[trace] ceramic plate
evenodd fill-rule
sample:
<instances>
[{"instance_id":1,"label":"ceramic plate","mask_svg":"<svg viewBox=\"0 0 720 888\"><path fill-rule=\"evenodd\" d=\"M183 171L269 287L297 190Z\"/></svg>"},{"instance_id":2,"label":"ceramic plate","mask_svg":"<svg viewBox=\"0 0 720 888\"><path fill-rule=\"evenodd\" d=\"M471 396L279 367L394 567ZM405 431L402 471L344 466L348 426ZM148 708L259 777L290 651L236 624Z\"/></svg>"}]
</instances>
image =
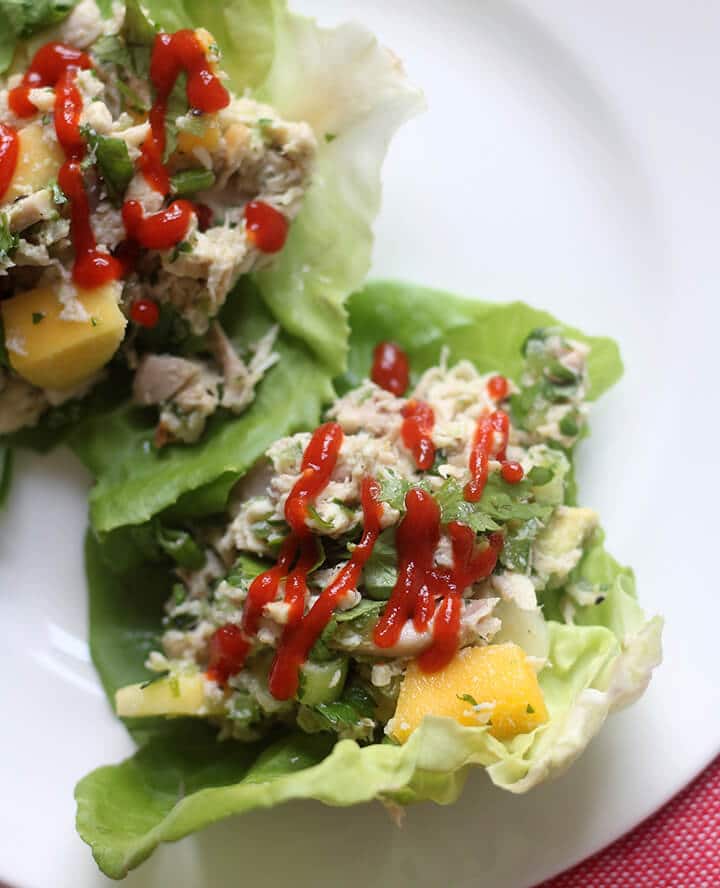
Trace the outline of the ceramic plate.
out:
<instances>
[{"instance_id":1,"label":"ceramic plate","mask_svg":"<svg viewBox=\"0 0 720 888\"><path fill-rule=\"evenodd\" d=\"M572 0L448 0L437 4L424 0L306 0L299 6L327 21L358 17L401 55L413 80L425 87L430 110L400 133L385 168L385 202L378 227L374 271L488 299L525 299L590 332L617 337L628 369L622 383L594 409L592 438L581 452L582 501L601 511L611 551L636 568L643 605L666 616L666 659L642 702L611 720L580 762L561 778L521 798L501 793L478 771L455 806L416 805L398 830L378 803L344 811L304 802L231 820L160 851L127 881L128 886L281 885L303 886L436 885L524 888L576 862L634 826L684 785L719 751L720 726L715 655L719 640L720 596L715 572L718 414L716 381L719 181L717 169L720 5L612 1L578 4ZM89 480L66 453L44 458L21 457L11 498L0 521L0 878L22 888L90 888L111 883L97 873L88 850L74 834L73 785L86 771L131 753L131 743L109 710L88 658L81 548Z\"/></svg>"}]
</instances>

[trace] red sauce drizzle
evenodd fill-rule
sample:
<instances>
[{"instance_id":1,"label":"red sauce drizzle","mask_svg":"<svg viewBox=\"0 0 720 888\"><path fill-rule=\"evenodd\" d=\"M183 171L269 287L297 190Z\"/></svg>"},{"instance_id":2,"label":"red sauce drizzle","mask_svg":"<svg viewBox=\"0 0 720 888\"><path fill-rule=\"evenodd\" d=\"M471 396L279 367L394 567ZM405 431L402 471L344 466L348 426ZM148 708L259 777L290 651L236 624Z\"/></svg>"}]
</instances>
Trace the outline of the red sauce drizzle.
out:
<instances>
[{"instance_id":1,"label":"red sauce drizzle","mask_svg":"<svg viewBox=\"0 0 720 888\"><path fill-rule=\"evenodd\" d=\"M519 483L524 477L524 471L520 463L513 461L507 461L502 464L501 471L502 478L508 483L515 484Z\"/></svg>"},{"instance_id":2,"label":"red sauce drizzle","mask_svg":"<svg viewBox=\"0 0 720 888\"><path fill-rule=\"evenodd\" d=\"M245 644L244 648L237 647L233 670L228 675L234 674L241 670L251 646L250 639L257 633L264 607L276 599L281 581L285 578L285 601L289 606L289 615L285 637L302 622L307 586L307 575L317 560L317 549L312 533L306 524L308 506L325 488L335 466L343 438L342 428L336 423L330 422L318 428L314 433L303 455L301 475L288 496L285 507L285 515L292 532L284 542L275 566L256 577L250 586L243 614L242 629ZM297 564L291 569L299 553Z\"/></svg>"},{"instance_id":3,"label":"red sauce drizzle","mask_svg":"<svg viewBox=\"0 0 720 888\"><path fill-rule=\"evenodd\" d=\"M149 184L160 193L166 196L170 187L169 176L163 161L166 143L165 122L168 100L178 77L184 71L187 75L186 94L191 107L205 113L214 113L227 106L230 101L229 94L211 68L205 49L193 30L185 29L171 34L161 33L156 36L151 57L150 77L156 96L150 115L151 132L143 145L139 166Z\"/></svg>"},{"instance_id":4,"label":"red sauce drizzle","mask_svg":"<svg viewBox=\"0 0 720 888\"><path fill-rule=\"evenodd\" d=\"M425 402L418 400L412 400L407 403L402 412L404 419L401 429L401 434L404 445L412 452L417 467L422 470L426 470L432 467L435 454L435 449L432 439L432 432L434 424L434 413L431 406Z\"/></svg>"},{"instance_id":5,"label":"red sauce drizzle","mask_svg":"<svg viewBox=\"0 0 720 888\"><path fill-rule=\"evenodd\" d=\"M509 389L509 384L507 379L501 375L495 375L488 380L487 385L487 391L490 397L496 401L501 401L508 397Z\"/></svg>"},{"instance_id":6,"label":"red sauce drizzle","mask_svg":"<svg viewBox=\"0 0 720 888\"><path fill-rule=\"evenodd\" d=\"M373 362L371 372L371 380L384 389L399 397L403 395L409 386L409 362L406 353L393 342L383 341L376 346L373 353Z\"/></svg>"},{"instance_id":7,"label":"red sauce drizzle","mask_svg":"<svg viewBox=\"0 0 720 888\"><path fill-rule=\"evenodd\" d=\"M0 123L0 199L2 199L10 186L17 164L19 149L19 140L17 131L11 126L6 124Z\"/></svg>"},{"instance_id":8,"label":"red sauce drizzle","mask_svg":"<svg viewBox=\"0 0 720 888\"><path fill-rule=\"evenodd\" d=\"M58 175L58 183L70 201L71 221L71 233L75 254L73 280L81 287L94 288L120 277L123 271L122 263L108 254L97 250L97 245L90 221L90 210L81 167L81 162L86 153L86 143L80 131L80 120L83 104L76 82L77 70L91 68L91 59L84 52L60 43L48 43L37 51L20 85L10 91L8 102L15 114L21 117L33 116L38 111L29 99L29 91L34 88L48 86L55 87L54 124L58 140L67 158Z\"/></svg>"},{"instance_id":9,"label":"red sauce drizzle","mask_svg":"<svg viewBox=\"0 0 720 888\"><path fill-rule=\"evenodd\" d=\"M154 300L148 299L140 299L133 302L130 309L130 317L133 322L140 326L147 328L154 328L160 320L160 310L158 304Z\"/></svg>"},{"instance_id":10,"label":"red sauce drizzle","mask_svg":"<svg viewBox=\"0 0 720 888\"><path fill-rule=\"evenodd\" d=\"M210 679L224 685L230 676L240 671L243 667L249 646L240 627L235 624L229 623L218 628L211 637L209 663L206 674Z\"/></svg>"},{"instance_id":11,"label":"red sauce drizzle","mask_svg":"<svg viewBox=\"0 0 720 888\"><path fill-rule=\"evenodd\" d=\"M481 417L477 425L469 460L469 467L471 474L471 480L465 485L464 494L466 501L477 502L481 497L487 482L490 458L494 455L501 462L505 460L509 433L509 417L503 410L497 410L488 416ZM499 433L502 438L498 447L495 443L495 433Z\"/></svg>"},{"instance_id":12,"label":"red sauce drizzle","mask_svg":"<svg viewBox=\"0 0 720 888\"><path fill-rule=\"evenodd\" d=\"M301 475L288 496L285 506L285 517L293 532L301 537L309 536L310 531L306 524L308 506L328 484L344 438L342 427L336 422L328 422L318 428L314 433L304 453L301 465Z\"/></svg>"},{"instance_id":13,"label":"red sauce drizzle","mask_svg":"<svg viewBox=\"0 0 720 888\"><path fill-rule=\"evenodd\" d=\"M378 501L379 486L374 479L364 478L362 485L362 502L364 521L364 530L360 541L353 551L351 558L328 587L322 593L310 610L300 621L286 630L269 675L269 690L276 699L289 699L297 693L300 667L305 661L312 647L329 621L339 601L351 590L356 588L363 568L370 556L380 532L380 522L382 508Z\"/></svg>"},{"instance_id":14,"label":"red sauce drizzle","mask_svg":"<svg viewBox=\"0 0 720 888\"><path fill-rule=\"evenodd\" d=\"M394 646L399 640L401 631L408 619L412 618L415 629L419 632L426 630L435 608L433 566L434 554L440 538L440 509L434 498L428 493L418 488L408 491L405 499L406 513L397 529L396 540L398 559L398 579L387 606L374 630L374 640L377 647L386 648Z\"/></svg>"},{"instance_id":15,"label":"red sauce drizzle","mask_svg":"<svg viewBox=\"0 0 720 888\"><path fill-rule=\"evenodd\" d=\"M169 249L183 240L188 230L195 208L189 200L174 200L167 208L145 217L141 203L134 200L126 201L122 208L122 217L128 236L144 248L158 250Z\"/></svg>"},{"instance_id":16,"label":"red sauce drizzle","mask_svg":"<svg viewBox=\"0 0 720 888\"><path fill-rule=\"evenodd\" d=\"M44 87L55 87L68 70L88 69L92 67L91 59L87 54L73 47L57 42L50 42L41 47L34 56L28 69L24 75L21 84L9 91L8 105L17 116L23 118L34 116L38 110L28 97L31 89Z\"/></svg>"},{"instance_id":17,"label":"red sauce drizzle","mask_svg":"<svg viewBox=\"0 0 720 888\"><path fill-rule=\"evenodd\" d=\"M284 215L270 205L262 201L254 200L247 204L244 211L245 226L248 237L253 244L262 252L270 254L278 252L282 249L287 239L289 224Z\"/></svg>"},{"instance_id":18,"label":"red sauce drizzle","mask_svg":"<svg viewBox=\"0 0 720 888\"><path fill-rule=\"evenodd\" d=\"M398 579L388 604L374 630L374 643L381 648L390 648L398 643L404 625L411 618L417 632L426 631L434 614L432 643L418 658L419 666L426 672L436 671L448 664L458 649L463 590L493 572L502 544L502 535L492 535L486 548L475 551L475 533L467 526L454 522L448 526L453 552L453 566L450 570L435 567L434 557L440 537L440 509L433 497L425 491L413 489L405 496L406 513L397 530ZM441 596L442 600L436 610L435 600Z\"/></svg>"}]
</instances>

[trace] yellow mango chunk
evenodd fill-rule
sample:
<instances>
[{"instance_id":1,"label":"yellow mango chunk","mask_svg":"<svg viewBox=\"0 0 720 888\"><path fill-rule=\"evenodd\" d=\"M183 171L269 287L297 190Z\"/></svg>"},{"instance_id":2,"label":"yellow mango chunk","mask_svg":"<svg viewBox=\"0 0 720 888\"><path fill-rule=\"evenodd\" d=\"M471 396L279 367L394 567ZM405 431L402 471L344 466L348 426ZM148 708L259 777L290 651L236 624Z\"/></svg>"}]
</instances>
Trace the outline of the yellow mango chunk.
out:
<instances>
[{"instance_id":1,"label":"yellow mango chunk","mask_svg":"<svg viewBox=\"0 0 720 888\"><path fill-rule=\"evenodd\" d=\"M115 695L115 705L117 714L122 717L179 716L203 716L219 712L221 707L207 702L205 698L205 688L202 673L184 675L176 675L158 679L148 684L135 684L118 689Z\"/></svg>"},{"instance_id":2,"label":"yellow mango chunk","mask_svg":"<svg viewBox=\"0 0 720 888\"><path fill-rule=\"evenodd\" d=\"M548 714L536 674L523 649L512 643L464 648L442 671L424 674L414 660L409 666L402 684L395 714L390 725L392 737L404 743L427 715L451 717L463 725L475 726L486 724L489 715L490 733L498 739L509 739L519 734L528 732L548 720Z\"/></svg>"},{"instance_id":3,"label":"yellow mango chunk","mask_svg":"<svg viewBox=\"0 0 720 888\"><path fill-rule=\"evenodd\" d=\"M204 131L200 134L194 134L188 131L180 130L177 135L177 152L184 154L191 154L195 148L203 148L211 152L215 151L219 145L220 137L220 129L216 122L206 124Z\"/></svg>"},{"instance_id":4,"label":"yellow mango chunk","mask_svg":"<svg viewBox=\"0 0 720 888\"><path fill-rule=\"evenodd\" d=\"M44 287L22 292L10 299L0 303L5 333L5 340L11 366L24 378L38 387L60 390L72 388L88 378L108 362L121 343L127 322L117 303L118 285L114 283L90 290L77 289L74 294L78 304L71 313L76 316L86 314L83 320L69 320L60 316L64 309L55 287Z\"/></svg>"},{"instance_id":5,"label":"yellow mango chunk","mask_svg":"<svg viewBox=\"0 0 720 888\"><path fill-rule=\"evenodd\" d=\"M13 177L3 199L3 204L7 204L22 196L26 196L44 188L57 177L60 167L65 159L63 151L57 141L45 138L44 129L39 122L34 122L18 131L19 141L18 160Z\"/></svg>"}]
</instances>

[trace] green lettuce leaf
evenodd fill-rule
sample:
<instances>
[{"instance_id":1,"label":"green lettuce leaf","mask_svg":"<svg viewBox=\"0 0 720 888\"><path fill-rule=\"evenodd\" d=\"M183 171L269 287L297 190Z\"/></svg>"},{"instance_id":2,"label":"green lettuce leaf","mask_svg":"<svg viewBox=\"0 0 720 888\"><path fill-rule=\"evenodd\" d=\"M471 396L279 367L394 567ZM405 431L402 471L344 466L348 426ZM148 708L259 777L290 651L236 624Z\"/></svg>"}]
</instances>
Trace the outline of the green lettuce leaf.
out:
<instances>
[{"instance_id":1,"label":"green lettuce leaf","mask_svg":"<svg viewBox=\"0 0 720 888\"><path fill-rule=\"evenodd\" d=\"M522 345L529 333L537 327L560 326L565 334L589 345L591 349L588 364L590 381L589 398L595 400L621 378L623 367L617 344L609 338L588 336L576 329L562 324L550 314L520 302L490 303L465 299L446 292L415 285L391 281L375 281L351 298L348 304L351 328L350 353L347 371L339 384L342 391L355 386L369 374L374 346L383 339L395 341L409 353L414 380L429 367L438 363L443 347L449 348L451 361L471 359L480 372L498 371L517 381L523 368Z\"/></svg>"},{"instance_id":2,"label":"green lettuce leaf","mask_svg":"<svg viewBox=\"0 0 720 888\"><path fill-rule=\"evenodd\" d=\"M306 346L285 334L277 342L280 359L259 384L254 402L244 414L230 421L220 413L213 417L198 444L169 447L159 452L152 446L154 423L152 412L125 404L110 412L87 419L71 433L68 443L98 480L90 495L90 512L92 525L98 533L107 533L125 525L139 525L171 506L176 515L216 512L223 507L230 488L275 439L318 424L322 407L332 396L332 387L326 369L310 354ZM242 349L262 335L273 321L249 281L242 283L242 297L230 300L220 319L235 345Z\"/></svg>"},{"instance_id":3,"label":"green lettuce leaf","mask_svg":"<svg viewBox=\"0 0 720 888\"><path fill-rule=\"evenodd\" d=\"M5 72L10 66L18 42L29 39L39 31L58 23L66 18L78 0L0 0L0 11L4 24L0 38L0 74Z\"/></svg>"},{"instance_id":4,"label":"green lettuce leaf","mask_svg":"<svg viewBox=\"0 0 720 888\"><path fill-rule=\"evenodd\" d=\"M464 727L450 719L428 717L405 745L381 744L362 747L350 739L334 743L328 735L305 735L294 730L253 744L217 740L213 727L186 719L128 723L141 748L133 757L118 765L103 767L86 776L77 786L77 829L92 850L99 867L110 877L120 878L142 862L160 842L173 841L227 816L304 798L342 807L375 799L405 804L428 799L444 805L457 799L471 765L484 765L495 785L521 793L569 765L598 731L609 712L631 701L643 690L660 655L660 619L646 622L635 600L631 575L615 563L598 545L587 556L581 570L594 582L610 580L613 589L601 607L588 609L581 626L550 623L550 664L539 675L551 718L548 724L511 741L499 742L483 728ZM155 642L164 598L169 593L170 575L161 565L119 576L110 570L97 541L89 536L86 552L90 591L91 651L109 696L121 685L147 678L141 663Z\"/></svg>"},{"instance_id":5,"label":"green lettuce leaf","mask_svg":"<svg viewBox=\"0 0 720 888\"><path fill-rule=\"evenodd\" d=\"M127 724L141 748L131 759L90 773L77 785L77 827L104 872L117 879L142 862L160 842L173 841L224 817L297 799L312 799L340 807L374 799L403 804L424 800L447 804L458 798L471 764L484 766L494 783L512 792L523 792L569 765L595 735L609 713L640 695L660 657L661 619L646 620L636 600L633 572L617 564L605 551L597 533L570 579L602 590L601 603L577 609L574 626L551 620L549 665L539 674L551 720L531 733L501 743L481 727L465 727L449 719L428 717L405 745L381 744L362 746L348 739L334 743L328 734L305 735L293 730L250 745L228 740L218 744L214 728L191 720L139 721ZM382 337L397 339L408 349L415 373L437 360L442 344L450 345L453 359L470 358L482 369L517 375L521 364L515 354L530 329L555 320L525 305L489 306L400 284L375 284L350 299L353 326L349 371L342 384L353 384L367 371L373 346ZM142 665L158 634L163 602L170 592L171 576L166 566L138 567L128 540L120 536L111 553L92 536L86 550L90 591L91 651L109 696L118 686L148 678ZM594 397L606 389L622 373L617 349L609 340L588 338L572 332L593 346L590 361ZM377 563L378 592L382 594L392 557ZM544 602L546 616L559 610L555 599ZM125 574L113 572L124 560L132 566Z\"/></svg>"}]
</instances>

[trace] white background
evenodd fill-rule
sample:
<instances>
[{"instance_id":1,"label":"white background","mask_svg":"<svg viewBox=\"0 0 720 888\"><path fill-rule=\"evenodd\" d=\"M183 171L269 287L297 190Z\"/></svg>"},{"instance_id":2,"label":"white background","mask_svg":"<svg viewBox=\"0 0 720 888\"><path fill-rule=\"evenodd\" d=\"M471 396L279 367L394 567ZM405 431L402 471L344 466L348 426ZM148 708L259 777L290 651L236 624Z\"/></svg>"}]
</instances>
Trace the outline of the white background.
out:
<instances>
[{"instance_id":1,"label":"white background","mask_svg":"<svg viewBox=\"0 0 720 888\"><path fill-rule=\"evenodd\" d=\"M718 439L717 309L720 110L720 5L712 2L538 0L513 3L506 0L363 0L308 0L298 5L328 21L359 18L402 56L412 79L425 88L430 110L400 133L385 168L385 204L378 226L374 271L489 299L524 299L592 332L614 335L621 343L627 370L623 382L594 410L592 438L582 450L581 499L601 511L613 553L636 567L643 605L666 616L666 659L644 700L612 721L568 775L519 799L496 791L478 772L455 807L416 806L398 831L378 804L345 811L298 803L223 823L177 845L164 847L126 882L131 886L226 886L262 879L267 885L436 885L524 888L577 861L633 826L688 781L720 749L720 706L716 659L719 631L716 443ZM0 877L23 888L93 888L111 883L96 872L88 850L73 833L73 785L89 769L129 754L131 744L108 710L87 657L81 548L88 480L68 455L18 460L18 482L0 522Z\"/></svg>"}]
</instances>

